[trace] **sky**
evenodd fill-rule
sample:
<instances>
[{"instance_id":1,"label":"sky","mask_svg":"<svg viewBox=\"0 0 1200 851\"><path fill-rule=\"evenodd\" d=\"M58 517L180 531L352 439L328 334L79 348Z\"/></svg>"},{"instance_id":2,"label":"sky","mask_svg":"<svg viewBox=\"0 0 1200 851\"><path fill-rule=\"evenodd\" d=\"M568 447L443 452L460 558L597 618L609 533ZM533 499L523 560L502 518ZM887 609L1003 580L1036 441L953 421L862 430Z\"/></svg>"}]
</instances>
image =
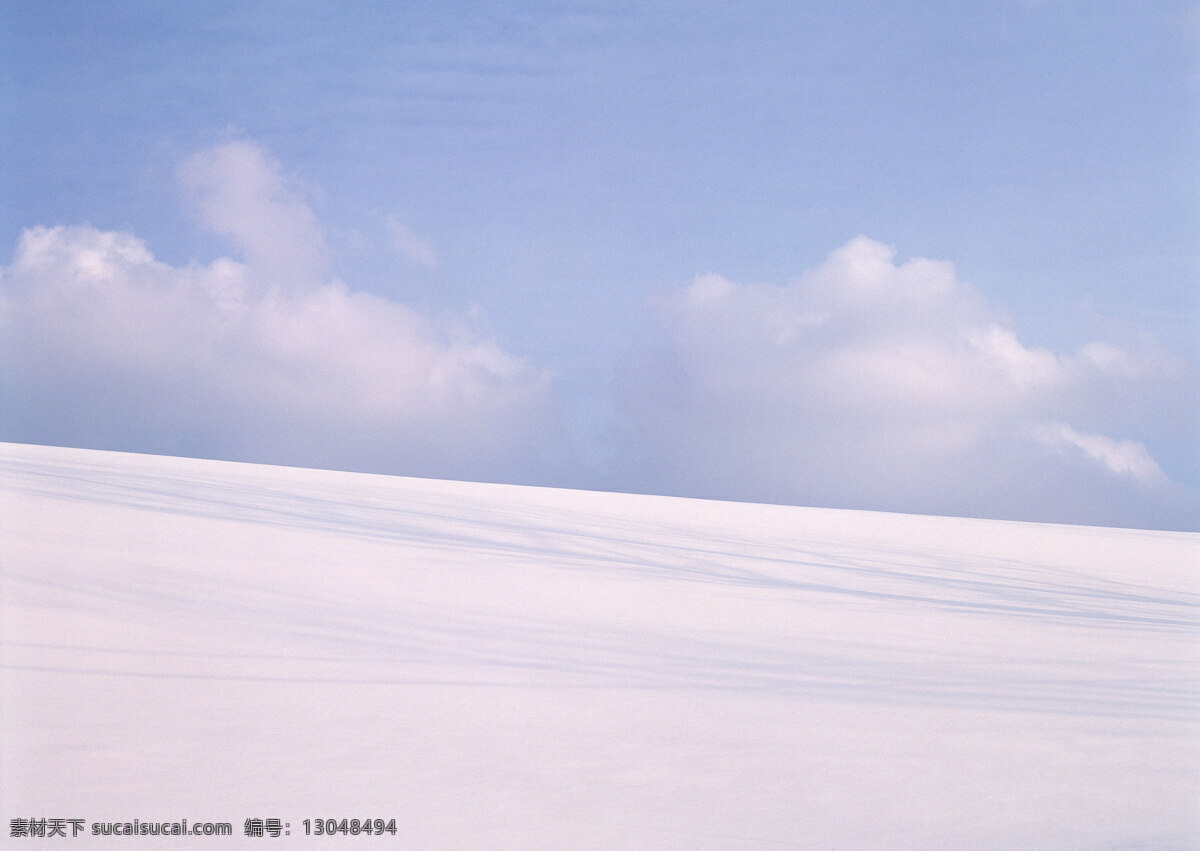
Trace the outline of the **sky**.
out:
<instances>
[{"instance_id":1,"label":"sky","mask_svg":"<svg viewBox=\"0 0 1200 851\"><path fill-rule=\"evenodd\" d=\"M0 0L0 440L388 473L834 507L1171 529L1200 529L1196 282L1200 279L1200 8L1196 4L995 0L977 2L511 3L169 3Z\"/></svg>"}]
</instances>

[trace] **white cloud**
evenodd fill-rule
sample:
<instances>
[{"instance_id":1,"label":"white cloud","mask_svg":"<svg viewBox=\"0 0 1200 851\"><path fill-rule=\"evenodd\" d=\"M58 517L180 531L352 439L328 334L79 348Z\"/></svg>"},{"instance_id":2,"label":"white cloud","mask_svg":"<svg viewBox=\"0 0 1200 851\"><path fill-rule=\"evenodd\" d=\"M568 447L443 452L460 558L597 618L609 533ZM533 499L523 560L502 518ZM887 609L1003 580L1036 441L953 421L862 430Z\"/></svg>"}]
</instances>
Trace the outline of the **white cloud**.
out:
<instances>
[{"instance_id":1,"label":"white cloud","mask_svg":"<svg viewBox=\"0 0 1200 851\"><path fill-rule=\"evenodd\" d=\"M1082 433L1063 423L1043 423L1034 428L1032 434L1043 444L1058 450L1077 450L1115 475L1131 479L1145 485L1155 485L1166 481L1163 472L1142 444L1127 440L1115 440L1102 435Z\"/></svg>"},{"instance_id":2,"label":"white cloud","mask_svg":"<svg viewBox=\"0 0 1200 851\"><path fill-rule=\"evenodd\" d=\"M1172 362L1151 348L1094 341L1066 353L1028 344L945 262L916 258L899 264L889 246L858 236L788 285L740 284L709 272L661 303L662 337L626 364L615 402L621 417L608 486L704 496L907 511L1118 524L1196 526L1195 500L1166 480L1141 431L1148 418L1184 421ZM236 244L239 256L183 266L162 263L136 235L85 226L35 227L23 231L11 266L0 269L0 395L6 439L464 478L540 479L542 456L560 457L549 373L507 353L478 330L479 316L432 320L399 303L351 288L330 275L325 238L315 216L270 157L250 142L238 141L196 154L179 171L201 221ZM393 245L418 264L438 262L430 246L393 218L387 222Z\"/></svg>"},{"instance_id":3,"label":"white cloud","mask_svg":"<svg viewBox=\"0 0 1200 851\"><path fill-rule=\"evenodd\" d=\"M470 322L431 321L399 303L351 289L326 274L321 235L311 210L283 184L278 167L252 144L240 142L197 154L182 170L206 223L235 240L246 258L179 267L163 263L133 234L102 231L89 226L29 228L22 235L12 264L2 271L3 311L0 315L4 373L1 388L21 439L429 475L473 477L501 476L531 462L547 426L550 374L504 351L472 328Z\"/></svg>"},{"instance_id":4,"label":"white cloud","mask_svg":"<svg viewBox=\"0 0 1200 851\"><path fill-rule=\"evenodd\" d=\"M411 231L408 227L393 217L389 217L386 221L386 226L390 245L409 261L418 265L432 268L437 266L439 262L438 256L432 247L424 240Z\"/></svg>"},{"instance_id":5,"label":"white cloud","mask_svg":"<svg viewBox=\"0 0 1200 851\"><path fill-rule=\"evenodd\" d=\"M627 477L626 486L705 496L922 512L1133 524L1156 523L1153 502L1170 486L1143 444L1104 436L1107 428L1135 428L1146 407L1138 404L1139 389L1162 384L1168 372L1162 359L1099 342L1065 354L1024 343L972 287L958 279L950 263L917 258L898 264L890 247L859 236L787 286L736 284L709 272L662 303L662 339L626 364L619 403L626 419L623 453L639 464L642 474Z\"/></svg>"},{"instance_id":6,"label":"white cloud","mask_svg":"<svg viewBox=\"0 0 1200 851\"><path fill-rule=\"evenodd\" d=\"M291 188L283 176L281 165L250 141L238 140L201 151L184 162L179 169L180 178L192 199L200 221L214 232L231 238L241 251L257 282L278 286L293 287L320 282L326 270L326 245L315 215L300 195Z\"/></svg>"}]
</instances>

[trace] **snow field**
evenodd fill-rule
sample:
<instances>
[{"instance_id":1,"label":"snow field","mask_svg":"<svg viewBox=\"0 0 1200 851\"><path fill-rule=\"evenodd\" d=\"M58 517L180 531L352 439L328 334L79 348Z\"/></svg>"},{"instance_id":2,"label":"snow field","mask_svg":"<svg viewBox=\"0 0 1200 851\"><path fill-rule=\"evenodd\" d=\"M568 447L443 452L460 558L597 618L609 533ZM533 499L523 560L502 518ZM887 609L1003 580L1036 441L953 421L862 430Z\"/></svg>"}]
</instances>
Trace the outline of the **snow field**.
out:
<instances>
[{"instance_id":1,"label":"snow field","mask_svg":"<svg viewBox=\"0 0 1200 851\"><path fill-rule=\"evenodd\" d=\"M880 514L422 480L20 445L0 445L0 564L2 588L0 808L4 817L232 821L237 839L176 839L180 846L262 844L239 836L244 818L279 816L292 824L292 843L436 848L1027 847L1200 846L1200 535ZM297 838L302 818L397 818L399 837ZM115 842L80 838L71 847Z\"/></svg>"}]
</instances>

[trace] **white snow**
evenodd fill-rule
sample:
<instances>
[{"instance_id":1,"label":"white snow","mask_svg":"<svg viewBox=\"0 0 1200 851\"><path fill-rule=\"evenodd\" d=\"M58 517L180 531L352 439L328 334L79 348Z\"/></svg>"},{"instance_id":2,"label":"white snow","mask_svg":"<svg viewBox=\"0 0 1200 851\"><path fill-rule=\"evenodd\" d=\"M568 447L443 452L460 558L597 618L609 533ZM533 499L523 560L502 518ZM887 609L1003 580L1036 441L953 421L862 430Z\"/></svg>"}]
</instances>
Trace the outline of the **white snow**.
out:
<instances>
[{"instance_id":1,"label":"white snow","mask_svg":"<svg viewBox=\"0 0 1200 851\"><path fill-rule=\"evenodd\" d=\"M145 839L150 847L628 848L887 847L1200 847L1200 535L839 511L398 478L0 443L0 553L2 588L0 808L6 843L12 818L231 822L235 838ZM397 837L303 838L303 818L396 818ZM243 839L245 818L286 820L290 839ZM69 848L139 844L80 836Z\"/></svg>"}]
</instances>

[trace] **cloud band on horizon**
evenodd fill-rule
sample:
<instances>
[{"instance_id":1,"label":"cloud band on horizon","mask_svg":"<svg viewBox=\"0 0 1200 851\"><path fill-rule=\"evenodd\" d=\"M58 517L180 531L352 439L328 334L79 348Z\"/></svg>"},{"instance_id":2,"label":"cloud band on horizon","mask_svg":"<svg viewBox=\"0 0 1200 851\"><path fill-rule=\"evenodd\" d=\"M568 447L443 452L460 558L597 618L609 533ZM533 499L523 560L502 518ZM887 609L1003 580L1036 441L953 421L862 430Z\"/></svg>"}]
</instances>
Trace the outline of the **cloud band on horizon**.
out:
<instances>
[{"instance_id":1,"label":"cloud band on horizon","mask_svg":"<svg viewBox=\"0 0 1200 851\"><path fill-rule=\"evenodd\" d=\"M453 478L610 487L689 496L1065 522L1196 528L1196 494L1173 483L1138 436L1171 407L1187 377L1179 360L1151 346L1129 348L1096 341L1065 354L1023 344L1007 320L945 262L915 257L899 264L889 245L857 236L788 285L744 285L707 273L659 302L657 338L629 356L618 371L610 465L599 484L565 444L553 371L505 351L468 318L433 320L402 303L350 287L331 274L331 259L318 219L272 158L253 142L238 139L197 153L178 172L201 225L231 240L241 256L176 267L159 261L137 235L80 225L26 228L11 264L0 271L1 392L7 412L2 439ZM399 221L389 220L390 238L414 263L433 266L438 255Z\"/></svg>"}]
</instances>

